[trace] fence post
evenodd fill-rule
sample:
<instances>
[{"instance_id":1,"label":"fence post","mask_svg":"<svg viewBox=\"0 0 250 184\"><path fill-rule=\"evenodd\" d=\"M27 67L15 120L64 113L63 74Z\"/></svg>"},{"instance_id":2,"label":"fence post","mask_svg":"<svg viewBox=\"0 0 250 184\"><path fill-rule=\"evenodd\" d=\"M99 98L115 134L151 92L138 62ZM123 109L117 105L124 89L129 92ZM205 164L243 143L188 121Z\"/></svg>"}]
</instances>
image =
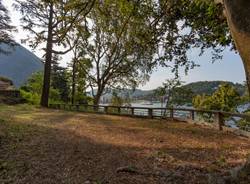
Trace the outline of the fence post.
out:
<instances>
[{"instance_id":1,"label":"fence post","mask_svg":"<svg viewBox=\"0 0 250 184\"><path fill-rule=\"evenodd\" d=\"M153 116L153 109L151 108L148 109L148 114L149 118L151 118L152 120Z\"/></svg>"},{"instance_id":2,"label":"fence post","mask_svg":"<svg viewBox=\"0 0 250 184\"><path fill-rule=\"evenodd\" d=\"M94 105L93 108L93 109L94 112L98 112L99 108L99 106L98 105Z\"/></svg>"},{"instance_id":3,"label":"fence post","mask_svg":"<svg viewBox=\"0 0 250 184\"><path fill-rule=\"evenodd\" d=\"M104 113L107 114L108 114L108 106L105 106L104 109Z\"/></svg>"},{"instance_id":4,"label":"fence post","mask_svg":"<svg viewBox=\"0 0 250 184\"><path fill-rule=\"evenodd\" d=\"M131 115L134 116L134 109L135 108L131 107Z\"/></svg>"},{"instance_id":5,"label":"fence post","mask_svg":"<svg viewBox=\"0 0 250 184\"><path fill-rule=\"evenodd\" d=\"M79 111L79 105L77 103L76 108L76 110Z\"/></svg>"},{"instance_id":6,"label":"fence post","mask_svg":"<svg viewBox=\"0 0 250 184\"><path fill-rule=\"evenodd\" d=\"M216 112L215 115L215 123L219 124L218 125L219 130L223 130L224 122L224 118L222 113L220 112Z\"/></svg>"},{"instance_id":7,"label":"fence post","mask_svg":"<svg viewBox=\"0 0 250 184\"><path fill-rule=\"evenodd\" d=\"M193 122L195 119L195 117L194 110L191 110L190 113L190 117Z\"/></svg>"},{"instance_id":8,"label":"fence post","mask_svg":"<svg viewBox=\"0 0 250 184\"><path fill-rule=\"evenodd\" d=\"M173 119L174 119L174 111L172 107L170 110L170 118Z\"/></svg>"}]
</instances>

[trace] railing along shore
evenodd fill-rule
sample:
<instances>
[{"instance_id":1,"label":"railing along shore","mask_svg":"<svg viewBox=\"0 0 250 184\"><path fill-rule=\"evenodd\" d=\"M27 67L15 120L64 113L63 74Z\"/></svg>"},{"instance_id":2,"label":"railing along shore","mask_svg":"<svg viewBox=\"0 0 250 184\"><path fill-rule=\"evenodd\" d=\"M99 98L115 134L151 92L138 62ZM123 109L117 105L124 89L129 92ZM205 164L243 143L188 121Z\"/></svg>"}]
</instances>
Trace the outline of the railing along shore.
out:
<instances>
[{"instance_id":1,"label":"railing along shore","mask_svg":"<svg viewBox=\"0 0 250 184\"><path fill-rule=\"evenodd\" d=\"M185 121L194 122L198 123L199 122L205 123L209 125L215 126L219 128L219 130L227 129L229 130L230 128L226 126L225 122L231 118L235 118L239 120L243 119L250 122L250 115L236 113L224 112L222 111L204 110L188 108L156 108L142 107L120 106L115 106L97 105L99 106L91 105L83 105L75 104L77 105L67 104L49 104L49 108L66 110L84 112L89 112L106 114L113 115L119 115L137 117L151 118L172 119L181 120ZM243 130L238 130L248 133L250 138L250 127L248 126ZM234 127L230 129L235 129Z\"/></svg>"}]
</instances>

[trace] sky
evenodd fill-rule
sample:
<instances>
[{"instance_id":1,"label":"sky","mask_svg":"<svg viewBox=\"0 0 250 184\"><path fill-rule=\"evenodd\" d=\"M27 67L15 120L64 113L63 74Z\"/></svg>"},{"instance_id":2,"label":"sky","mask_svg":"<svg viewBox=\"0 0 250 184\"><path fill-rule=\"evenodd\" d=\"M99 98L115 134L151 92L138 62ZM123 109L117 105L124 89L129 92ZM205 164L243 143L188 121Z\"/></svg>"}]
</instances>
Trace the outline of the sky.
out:
<instances>
[{"instance_id":1,"label":"sky","mask_svg":"<svg viewBox=\"0 0 250 184\"><path fill-rule=\"evenodd\" d=\"M201 66L194 68L188 72L188 75L185 75L183 71L180 72L181 80L185 82L186 84L191 82L202 81L220 80L227 81L242 83L245 81L245 74L242 62L240 56L233 51L226 49L223 53L223 59L212 63L211 58L211 54L209 51L204 53L201 57L198 56L199 52L195 49L190 51L189 58ZM171 69L159 67L153 72L149 81L145 85L138 87L141 89L147 90L156 88L162 85L163 82L167 79L174 78L174 74L171 73ZM19 31L13 35L15 39L20 44L22 39L26 38L28 33L23 31L20 27L20 20L19 22L20 17L19 13L13 10L12 6L11 6L14 0L3 0L4 5L8 8L12 21L13 25L16 25ZM71 59L71 55L69 54L65 56L64 55L61 64L62 66L66 66L68 61ZM42 57L43 53L39 50L32 51L27 45L21 44L25 47L35 53L38 57Z\"/></svg>"}]
</instances>

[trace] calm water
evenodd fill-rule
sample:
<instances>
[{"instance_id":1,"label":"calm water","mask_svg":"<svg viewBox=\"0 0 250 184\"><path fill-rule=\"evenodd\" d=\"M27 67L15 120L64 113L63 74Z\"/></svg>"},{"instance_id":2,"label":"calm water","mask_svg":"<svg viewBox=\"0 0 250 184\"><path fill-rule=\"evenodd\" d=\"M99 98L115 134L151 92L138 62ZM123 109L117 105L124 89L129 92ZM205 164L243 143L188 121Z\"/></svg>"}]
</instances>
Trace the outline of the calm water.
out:
<instances>
[{"instance_id":1,"label":"calm water","mask_svg":"<svg viewBox=\"0 0 250 184\"><path fill-rule=\"evenodd\" d=\"M155 108L164 108L166 107L166 103L154 103L150 104L149 102L146 102L142 103L131 103L131 106L134 107L138 107ZM232 118L225 121L225 125L229 127L236 128L238 128L237 123L241 118L232 117ZM184 119L189 117L190 115L190 113L186 111L175 111L174 114L175 117L184 118ZM148 116L148 111L145 109L135 109L134 113L137 115L144 116ZM164 110L154 110L153 113L154 115L161 116L164 114ZM188 106L182 105L184 106L177 106L180 108L192 108L192 106ZM169 115L169 113L168 111L166 115ZM105 105L110 105L108 104L102 104ZM196 117L198 118L197 115Z\"/></svg>"},{"instance_id":2,"label":"calm water","mask_svg":"<svg viewBox=\"0 0 250 184\"><path fill-rule=\"evenodd\" d=\"M162 103L164 104L160 103L147 104L145 103L146 104L140 103L131 103L131 106L134 107L140 107L155 108L164 108L166 105L166 103Z\"/></svg>"}]
</instances>

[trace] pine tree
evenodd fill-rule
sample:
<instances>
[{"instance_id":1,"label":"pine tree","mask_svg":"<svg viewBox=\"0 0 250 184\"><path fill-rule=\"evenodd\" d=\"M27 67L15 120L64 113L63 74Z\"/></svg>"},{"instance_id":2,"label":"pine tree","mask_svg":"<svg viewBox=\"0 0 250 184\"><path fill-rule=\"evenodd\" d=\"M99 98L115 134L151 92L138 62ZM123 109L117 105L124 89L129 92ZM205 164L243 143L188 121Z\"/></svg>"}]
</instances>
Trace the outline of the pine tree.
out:
<instances>
[{"instance_id":1,"label":"pine tree","mask_svg":"<svg viewBox=\"0 0 250 184\"><path fill-rule=\"evenodd\" d=\"M8 10L7 10L5 6L3 5L2 0L0 0L0 44L3 43L13 45L15 44L12 37L11 32L15 30L15 27L11 25L10 26L11 21ZM0 53L6 53L6 51L0 48Z\"/></svg>"},{"instance_id":2,"label":"pine tree","mask_svg":"<svg viewBox=\"0 0 250 184\"><path fill-rule=\"evenodd\" d=\"M34 35L34 37L28 39L29 43L32 48L36 48L40 45L46 43L46 47L44 48L45 54L44 78L43 83L43 87L41 99L41 106L48 107L49 91L50 87L51 71L52 58L53 54L65 54L71 50L74 46L74 40L71 40L70 33L73 32L76 26L77 22L81 22L89 12L93 6L95 1L91 1L83 0L79 1L75 0L67 0L63 1L57 0L16 0L15 6L17 10L21 12L23 16L22 16L21 20L23 24L23 29L28 31ZM56 47L60 47L60 50L55 50ZM65 50L61 51L63 47Z\"/></svg>"}]
</instances>

